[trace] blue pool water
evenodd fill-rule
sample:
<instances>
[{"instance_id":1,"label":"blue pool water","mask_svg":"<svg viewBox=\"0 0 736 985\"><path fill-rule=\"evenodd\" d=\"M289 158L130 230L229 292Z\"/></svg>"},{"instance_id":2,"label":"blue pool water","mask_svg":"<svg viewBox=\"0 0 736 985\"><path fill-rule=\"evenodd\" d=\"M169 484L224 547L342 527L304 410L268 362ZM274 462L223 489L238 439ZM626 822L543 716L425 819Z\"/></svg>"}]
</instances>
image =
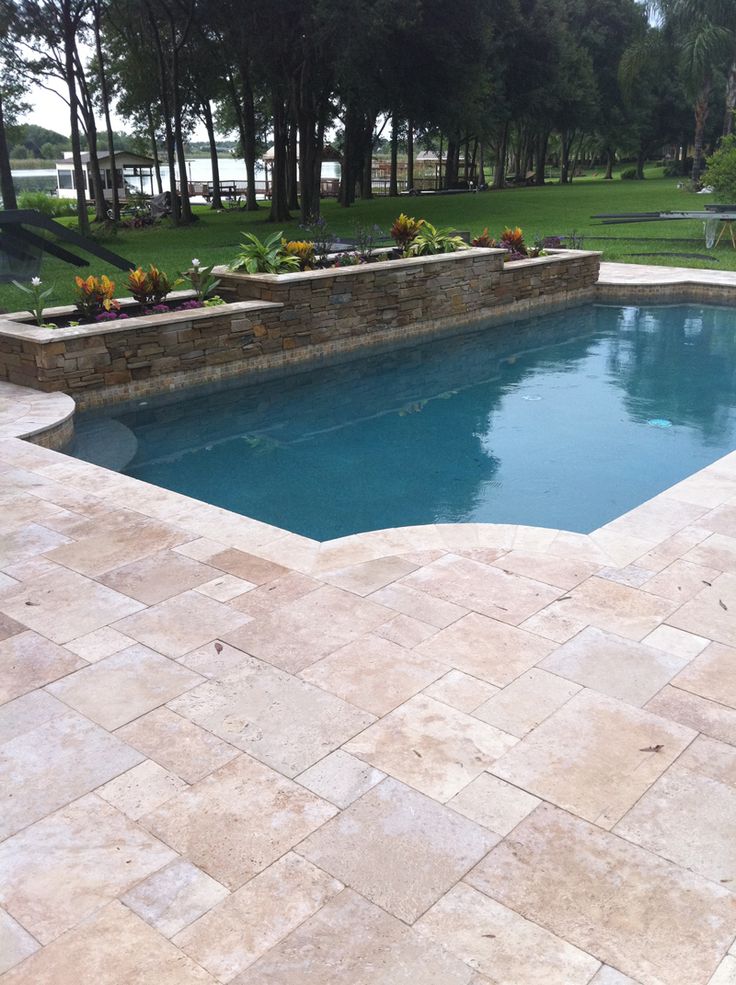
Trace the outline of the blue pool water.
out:
<instances>
[{"instance_id":1,"label":"blue pool water","mask_svg":"<svg viewBox=\"0 0 736 985\"><path fill-rule=\"evenodd\" d=\"M249 386L229 384L214 391L193 390L168 398L81 414L70 454L320 540L378 528L438 522L494 522L531 524L588 532L642 502L736 447L736 309L696 306L625 307L589 305Z\"/></svg>"}]
</instances>

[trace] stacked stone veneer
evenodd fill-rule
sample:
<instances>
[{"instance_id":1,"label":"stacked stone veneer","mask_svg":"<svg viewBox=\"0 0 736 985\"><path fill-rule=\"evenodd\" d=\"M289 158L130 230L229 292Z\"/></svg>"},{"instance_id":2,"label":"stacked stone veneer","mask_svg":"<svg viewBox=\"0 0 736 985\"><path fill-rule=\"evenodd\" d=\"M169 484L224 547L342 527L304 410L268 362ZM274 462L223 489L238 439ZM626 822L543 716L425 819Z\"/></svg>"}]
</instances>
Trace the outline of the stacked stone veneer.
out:
<instances>
[{"instance_id":1,"label":"stacked stone veneer","mask_svg":"<svg viewBox=\"0 0 736 985\"><path fill-rule=\"evenodd\" d=\"M293 365L329 359L374 346L395 346L420 337L550 307L570 305L594 297L601 255L585 251L564 251L542 258L504 265L502 250L474 249L454 254L287 275L240 275L220 269L220 292L232 302L222 307L131 318L123 322L56 330L37 329L17 314L0 318L0 379L43 390L70 392L82 407L185 387L250 372L277 372Z\"/></svg>"}]
</instances>

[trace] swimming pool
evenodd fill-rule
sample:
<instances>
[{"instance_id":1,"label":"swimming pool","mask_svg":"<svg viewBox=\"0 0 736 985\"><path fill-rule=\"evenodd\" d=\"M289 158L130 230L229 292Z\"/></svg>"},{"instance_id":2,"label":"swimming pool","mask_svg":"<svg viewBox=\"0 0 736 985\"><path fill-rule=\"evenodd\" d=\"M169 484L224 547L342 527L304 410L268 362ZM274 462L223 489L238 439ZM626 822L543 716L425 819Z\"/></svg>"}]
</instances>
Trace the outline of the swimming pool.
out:
<instances>
[{"instance_id":1,"label":"swimming pool","mask_svg":"<svg viewBox=\"0 0 736 985\"><path fill-rule=\"evenodd\" d=\"M736 448L736 309L701 305L621 306L591 304L275 379L255 385L240 382L78 414L76 436L67 453L319 540L380 528L438 522L520 523L589 532Z\"/></svg>"}]
</instances>

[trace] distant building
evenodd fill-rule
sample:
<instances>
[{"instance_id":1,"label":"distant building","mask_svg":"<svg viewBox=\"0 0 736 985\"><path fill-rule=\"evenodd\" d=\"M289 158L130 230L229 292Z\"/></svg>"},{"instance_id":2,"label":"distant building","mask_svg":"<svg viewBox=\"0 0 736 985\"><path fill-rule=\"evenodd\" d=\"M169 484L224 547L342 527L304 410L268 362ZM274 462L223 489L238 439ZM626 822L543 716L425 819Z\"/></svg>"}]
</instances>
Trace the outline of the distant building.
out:
<instances>
[{"instance_id":1,"label":"distant building","mask_svg":"<svg viewBox=\"0 0 736 985\"><path fill-rule=\"evenodd\" d=\"M144 193L149 195L153 187L153 170L155 162L152 158L127 152L119 152L115 154L116 168L116 177L119 199L123 201L132 194ZM76 197L74 166L71 152L65 152L63 160L56 162L57 194L59 198L71 199ZM109 153L99 153L98 157L106 199L112 200L113 181ZM94 192L89 164L89 152L82 152L82 165L84 170L86 198L90 201L94 200Z\"/></svg>"}]
</instances>

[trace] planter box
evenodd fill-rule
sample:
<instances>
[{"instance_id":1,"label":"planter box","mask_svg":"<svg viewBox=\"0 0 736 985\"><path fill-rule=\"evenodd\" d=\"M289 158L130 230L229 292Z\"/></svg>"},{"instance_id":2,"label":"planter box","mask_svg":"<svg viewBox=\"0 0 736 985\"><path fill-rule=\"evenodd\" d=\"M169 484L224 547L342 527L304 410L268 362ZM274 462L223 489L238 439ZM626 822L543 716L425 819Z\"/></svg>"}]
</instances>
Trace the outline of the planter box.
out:
<instances>
[{"instance_id":1,"label":"planter box","mask_svg":"<svg viewBox=\"0 0 736 985\"><path fill-rule=\"evenodd\" d=\"M107 403L181 388L251 372L275 374L295 364L336 359L375 346L396 347L434 334L550 307L571 305L593 297L599 272L600 254L586 251L554 251L550 256L504 264L502 250L473 248L457 253L282 275L243 275L216 267L220 293L232 302L221 306L146 316L73 328L39 329L23 314L0 316L0 379L43 390L70 392L81 406ZM48 315L73 315L72 307L49 310Z\"/></svg>"}]
</instances>

